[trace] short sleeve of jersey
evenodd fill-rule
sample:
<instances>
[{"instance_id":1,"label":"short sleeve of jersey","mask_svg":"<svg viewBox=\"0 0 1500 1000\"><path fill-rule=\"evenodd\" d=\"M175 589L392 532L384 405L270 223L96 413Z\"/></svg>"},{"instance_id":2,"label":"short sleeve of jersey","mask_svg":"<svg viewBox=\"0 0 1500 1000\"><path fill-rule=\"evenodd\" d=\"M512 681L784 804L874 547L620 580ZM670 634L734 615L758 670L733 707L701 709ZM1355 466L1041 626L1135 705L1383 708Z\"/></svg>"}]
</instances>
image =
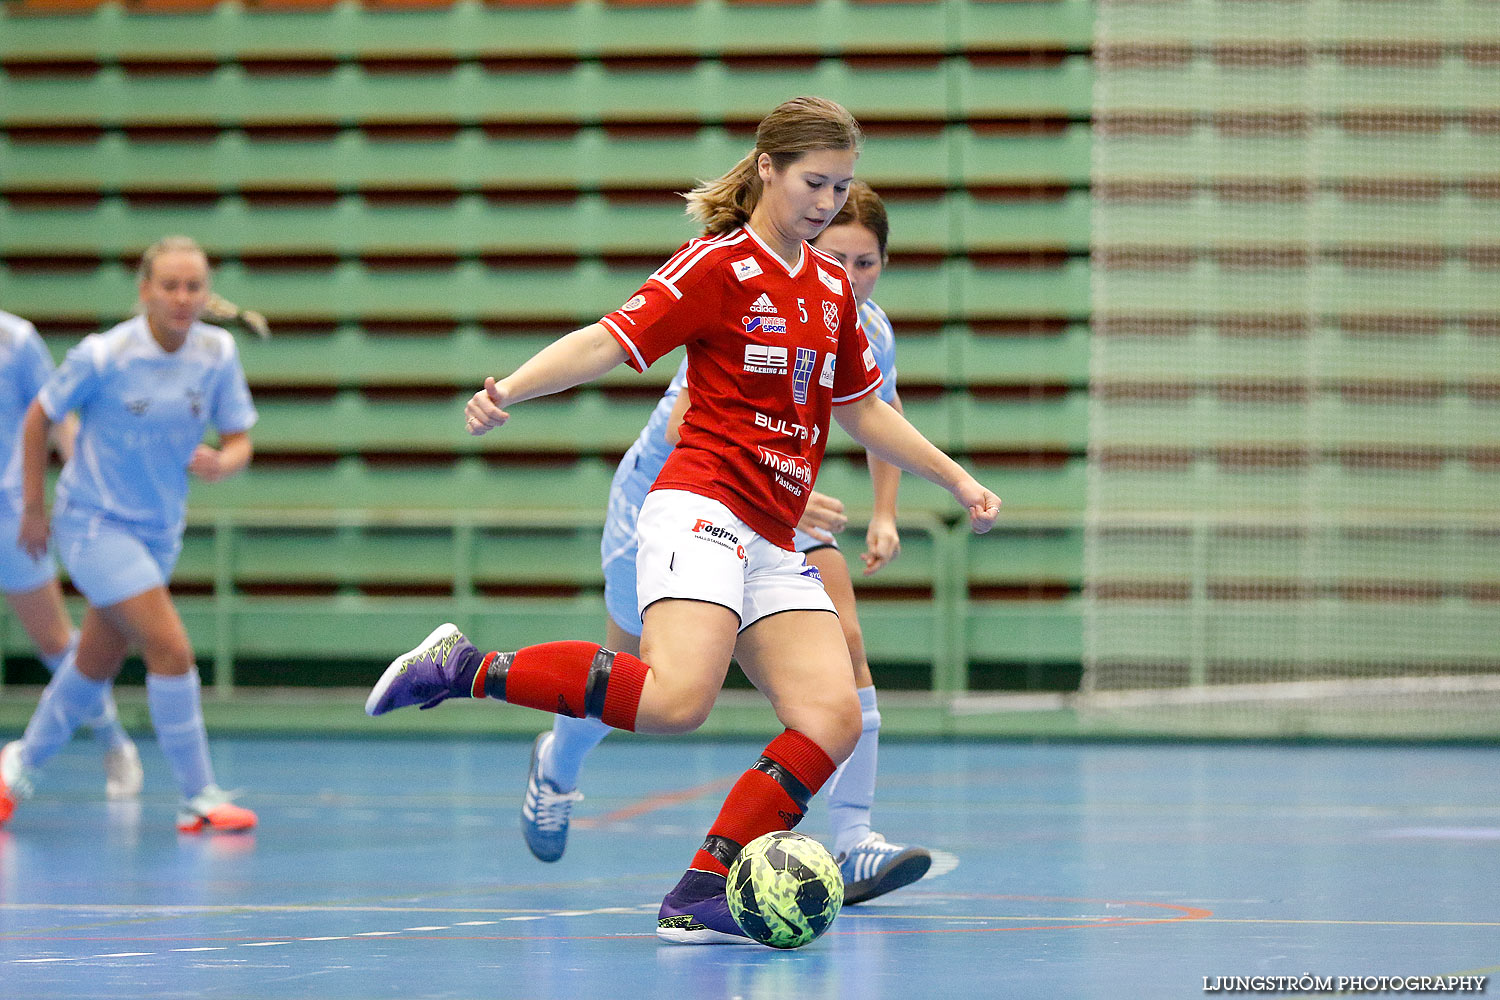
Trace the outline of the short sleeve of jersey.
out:
<instances>
[{"instance_id":1,"label":"short sleeve of jersey","mask_svg":"<svg viewBox=\"0 0 1500 1000\"><path fill-rule=\"evenodd\" d=\"M880 399L893 405L897 397L897 376L895 342L893 330L889 319L882 309L872 301L868 300L859 307L861 324L882 376L882 383L879 390Z\"/></svg>"},{"instance_id":2,"label":"short sleeve of jersey","mask_svg":"<svg viewBox=\"0 0 1500 1000\"><path fill-rule=\"evenodd\" d=\"M881 383L881 373L862 328L856 318L857 314L851 308L850 313L851 322L842 328L838 346L832 401L833 405L847 405L877 389Z\"/></svg>"},{"instance_id":3,"label":"short sleeve of jersey","mask_svg":"<svg viewBox=\"0 0 1500 1000\"><path fill-rule=\"evenodd\" d=\"M49 419L55 422L90 398L100 385L101 373L98 361L98 349L102 344L97 334L88 336L68 351L63 362L42 387L37 397Z\"/></svg>"},{"instance_id":4,"label":"short sleeve of jersey","mask_svg":"<svg viewBox=\"0 0 1500 1000\"><path fill-rule=\"evenodd\" d=\"M234 341L228 339L229 353L218 373L212 405L212 417L215 428L221 433L238 433L247 430L255 424L258 418Z\"/></svg>"},{"instance_id":5,"label":"short sleeve of jersey","mask_svg":"<svg viewBox=\"0 0 1500 1000\"><path fill-rule=\"evenodd\" d=\"M40 337L32 332L20 342L20 350L17 355L17 369L21 398L30 400L35 397L50 378L55 368L53 361Z\"/></svg>"},{"instance_id":6,"label":"short sleeve of jersey","mask_svg":"<svg viewBox=\"0 0 1500 1000\"><path fill-rule=\"evenodd\" d=\"M716 270L706 266L679 268L669 282L660 277L677 260L692 250L694 244L690 244L654 275L618 309L602 318L601 322L627 352L627 363L637 371L644 371L659 358L692 340L703 329L704 315L718 315L721 284L712 277Z\"/></svg>"}]
</instances>

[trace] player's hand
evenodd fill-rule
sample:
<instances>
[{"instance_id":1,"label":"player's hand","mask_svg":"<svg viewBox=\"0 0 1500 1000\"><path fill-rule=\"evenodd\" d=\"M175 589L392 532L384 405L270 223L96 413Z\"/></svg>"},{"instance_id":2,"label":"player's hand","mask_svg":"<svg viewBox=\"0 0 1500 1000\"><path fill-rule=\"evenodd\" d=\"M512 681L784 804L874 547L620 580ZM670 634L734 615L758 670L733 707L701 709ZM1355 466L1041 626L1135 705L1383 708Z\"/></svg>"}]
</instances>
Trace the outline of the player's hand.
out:
<instances>
[{"instance_id":1,"label":"player's hand","mask_svg":"<svg viewBox=\"0 0 1500 1000\"><path fill-rule=\"evenodd\" d=\"M844 505L839 499L814 491L810 492L807 505L797 525L798 529L827 544L834 544L833 535L843 530L847 525L847 517L844 512Z\"/></svg>"},{"instance_id":2,"label":"player's hand","mask_svg":"<svg viewBox=\"0 0 1500 1000\"><path fill-rule=\"evenodd\" d=\"M228 477L232 472L224 466L221 451L200 443L195 449L188 464L188 471L206 482L217 483Z\"/></svg>"},{"instance_id":3,"label":"player's hand","mask_svg":"<svg viewBox=\"0 0 1500 1000\"><path fill-rule=\"evenodd\" d=\"M504 394L493 377L487 377L484 382L484 387L473 395L465 407L466 430L473 436L480 436L495 428L502 426L509 418L509 414L503 408L505 401Z\"/></svg>"},{"instance_id":4,"label":"player's hand","mask_svg":"<svg viewBox=\"0 0 1500 1000\"><path fill-rule=\"evenodd\" d=\"M27 509L22 512L17 540L18 546L33 559L39 560L45 556L50 535L48 520L44 510Z\"/></svg>"},{"instance_id":5,"label":"player's hand","mask_svg":"<svg viewBox=\"0 0 1500 1000\"><path fill-rule=\"evenodd\" d=\"M900 553L900 539L894 521L887 517L879 517L872 520L868 528L866 538L867 549L860 557L864 564L863 575L868 576L873 574L896 559Z\"/></svg>"},{"instance_id":6,"label":"player's hand","mask_svg":"<svg viewBox=\"0 0 1500 1000\"><path fill-rule=\"evenodd\" d=\"M970 518L972 531L976 534L984 534L992 528L998 517L1001 499L970 477L953 489L953 494L960 504L966 508Z\"/></svg>"}]
</instances>

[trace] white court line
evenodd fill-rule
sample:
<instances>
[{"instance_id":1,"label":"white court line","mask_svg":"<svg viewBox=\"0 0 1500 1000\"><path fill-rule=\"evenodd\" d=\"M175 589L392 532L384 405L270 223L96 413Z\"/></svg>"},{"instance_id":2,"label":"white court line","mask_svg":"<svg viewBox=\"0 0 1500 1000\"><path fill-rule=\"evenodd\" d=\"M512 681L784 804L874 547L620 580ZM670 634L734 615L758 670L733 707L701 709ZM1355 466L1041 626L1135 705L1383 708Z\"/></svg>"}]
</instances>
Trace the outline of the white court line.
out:
<instances>
[{"instance_id":1,"label":"white court line","mask_svg":"<svg viewBox=\"0 0 1500 1000\"><path fill-rule=\"evenodd\" d=\"M450 928L447 926L419 926L405 928L404 931L417 931L424 932L445 930Z\"/></svg>"},{"instance_id":2,"label":"white court line","mask_svg":"<svg viewBox=\"0 0 1500 1000\"><path fill-rule=\"evenodd\" d=\"M199 947L193 947L172 949L173 952L182 952L186 953L228 950L226 946L201 946Z\"/></svg>"},{"instance_id":3,"label":"white court line","mask_svg":"<svg viewBox=\"0 0 1500 1000\"><path fill-rule=\"evenodd\" d=\"M128 952L126 953L113 953L94 956L96 958L114 958L137 957L150 957L156 953L134 952Z\"/></svg>"},{"instance_id":4,"label":"white court line","mask_svg":"<svg viewBox=\"0 0 1500 1000\"><path fill-rule=\"evenodd\" d=\"M469 921L458 922L455 926L486 926L495 924L499 921L489 920L475 920Z\"/></svg>"},{"instance_id":5,"label":"white court line","mask_svg":"<svg viewBox=\"0 0 1500 1000\"><path fill-rule=\"evenodd\" d=\"M400 931L369 931L358 933L352 936L359 937L393 936L401 933Z\"/></svg>"},{"instance_id":6,"label":"white court line","mask_svg":"<svg viewBox=\"0 0 1500 1000\"><path fill-rule=\"evenodd\" d=\"M347 940L349 936L345 935L329 936L306 937L298 940L308 942L342 940Z\"/></svg>"},{"instance_id":7,"label":"white court line","mask_svg":"<svg viewBox=\"0 0 1500 1000\"><path fill-rule=\"evenodd\" d=\"M280 946L292 943L291 941L283 940L281 941L274 941L252 942L242 943L240 947L267 947Z\"/></svg>"}]
</instances>

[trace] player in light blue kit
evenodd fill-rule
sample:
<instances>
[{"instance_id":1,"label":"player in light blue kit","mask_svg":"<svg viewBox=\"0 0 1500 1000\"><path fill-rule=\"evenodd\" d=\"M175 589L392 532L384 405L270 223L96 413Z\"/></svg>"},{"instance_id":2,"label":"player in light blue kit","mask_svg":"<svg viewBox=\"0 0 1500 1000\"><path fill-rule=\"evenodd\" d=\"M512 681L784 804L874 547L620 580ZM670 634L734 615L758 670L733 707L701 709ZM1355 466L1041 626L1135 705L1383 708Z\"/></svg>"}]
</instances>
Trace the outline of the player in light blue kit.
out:
<instances>
[{"instance_id":1,"label":"player in light blue kit","mask_svg":"<svg viewBox=\"0 0 1500 1000\"><path fill-rule=\"evenodd\" d=\"M142 258L138 284L141 314L74 347L28 409L22 433L23 509L20 534L21 547L35 557L46 551L50 534L72 580L88 601L74 663L62 665L47 687L22 739L0 749L0 812L7 813L32 790L33 773L67 742L78 725L97 716L130 647L139 647L146 664L148 705L158 739L183 795L176 826L182 832L250 829L256 814L233 803L215 782L200 704L200 682L190 642L166 587L181 548L189 473L214 483L243 470L252 454L249 430L257 418L232 335L199 320L210 295L208 262L200 247L187 237L170 237L151 246ZM51 425L73 410L81 425L74 450L60 477L50 533L44 498L45 441ZM218 432L218 448L201 443L209 424Z\"/></svg>"},{"instance_id":2,"label":"player in light blue kit","mask_svg":"<svg viewBox=\"0 0 1500 1000\"><path fill-rule=\"evenodd\" d=\"M54 369L52 359L32 323L0 310L0 588L49 672L54 674L75 656L78 637L65 607L51 551L36 557L20 548L19 537L22 508L20 434L26 410ZM100 716L87 721L103 750L107 797L115 800L137 797L142 785L142 770L137 748L119 722L113 699L105 698ZM77 420L71 418L55 426L54 442L65 459L70 453Z\"/></svg>"},{"instance_id":3,"label":"player in light blue kit","mask_svg":"<svg viewBox=\"0 0 1500 1000\"><path fill-rule=\"evenodd\" d=\"M890 844L871 829L880 718L858 618L848 566L832 535L846 525L841 502L813 491L793 544L819 572L837 611L854 668L863 714L863 732L854 750L827 785L834 848L846 881L845 903L860 903L920 879L931 865L931 853L922 848ZM687 361L683 362L636 442L622 459L612 482L601 553L605 577L607 648L638 655L642 626L636 588L637 519L647 494L675 444L676 428L689 405ZM888 317L870 298L885 261L889 227L883 203L867 184L852 182L845 207L812 244L839 259L850 277L862 325L883 378L878 394L898 410L894 338ZM536 738L522 811L522 829L531 852L542 861L557 861L564 853L572 806L583 797L576 786L585 756L610 730L600 721L557 716L552 730ZM875 499L863 562L868 576L900 553L895 519L899 468L871 456L869 460Z\"/></svg>"}]
</instances>

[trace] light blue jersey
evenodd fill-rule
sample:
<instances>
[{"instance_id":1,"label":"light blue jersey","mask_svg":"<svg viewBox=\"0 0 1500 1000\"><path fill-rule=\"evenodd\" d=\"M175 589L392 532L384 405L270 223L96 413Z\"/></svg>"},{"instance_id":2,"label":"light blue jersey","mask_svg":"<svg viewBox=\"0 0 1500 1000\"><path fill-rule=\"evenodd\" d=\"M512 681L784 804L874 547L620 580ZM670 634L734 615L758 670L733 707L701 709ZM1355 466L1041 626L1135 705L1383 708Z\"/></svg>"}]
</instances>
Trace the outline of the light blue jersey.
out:
<instances>
[{"instance_id":1,"label":"light blue jersey","mask_svg":"<svg viewBox=\"0 0 1500 1000\"><path fill-rule=\"evenodd\" d=\"M34 326L22 318L0 311L0 509L18 512L21 506L21 430L26 410L54 370L53 362Z\"/></svg>"},{"instance_id":2,"label":"light blue jersey","mask_svg":"<svg viewBox=\"0 0 1500 1000\"><path fill-rule=\"evenodd\" d=\"M881 308L872 300L867 300L859 307L859 317L873 355L882 375L882 382L877 392L880 398L893 406L897 398L897 376L894 335L890 320Z\"/></svg>"},{"instance_id":3,"label":"light blue jersey","mask_svg":"<svg viewBox=\"0 0 1500 1000\"><path fill-rule=\"evenodd\" d=\"M187 464L210 423L221 435L245 431L254 425L257 417L232 335L221 328L195 322L179 350L168 354L151 335L144 317L137 316L103 333L92 335L70 350L61 366L39 393L40 402L51 420L59 420L70 410L78 411L80 428L72 459L66 464L57 484L58 507L93 511L119 522L167 532L182 531L188 487Z\"/></svg>"},{"instance_id":4,"label":"light blue jersey","mask_svg":"<svg viewBox=\"0 0 1500 1000\"><path fill-rule=\"evenodd\" d=\"M631 634L640 636L641 628L636 589L637 522L640 508L673 448L666 440L665 432L670 413L686 381L688 361L684 360L640 435L623 458L612 481L601 550L607 608L614 621ZM891 323L883 310L871 300L859 306L860 320L883 379L876 393L889 404L896 399L895 343ZM798 530L794 537L794 545L799 552L825 544Z\"/></svg>"}]
</instances>

